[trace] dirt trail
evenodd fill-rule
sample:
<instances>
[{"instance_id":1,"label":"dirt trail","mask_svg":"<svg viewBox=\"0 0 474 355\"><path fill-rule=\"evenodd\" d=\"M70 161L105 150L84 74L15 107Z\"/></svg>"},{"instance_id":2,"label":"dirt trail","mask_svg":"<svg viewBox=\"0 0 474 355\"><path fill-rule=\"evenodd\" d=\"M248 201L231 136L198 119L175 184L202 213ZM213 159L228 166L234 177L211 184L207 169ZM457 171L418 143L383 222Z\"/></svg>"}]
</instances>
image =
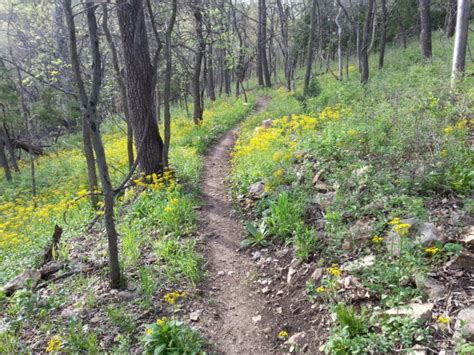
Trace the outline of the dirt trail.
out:
<instances>
[{"instance_id":1,"label":"dirt trail","mask_svg":"<svg viewBox=\"0 0 474 355\"><path fill-rule=\"evenodd\" d=\"M230 196L225 184L225 179L229 172L230 151L234 145L237 127L222 137L205 158L204 162L203 183L203 206L200 212L200 234L204 236L205 252L208 262L209 279L203 286L205 305L201 324L215 346L218 353L227 354L268 354L273 353L272 346L265 333L270 329L272 324L271 315L265 313L265 302L256 289L251 287L251 279L255 272L252 263L246 255L238 251L239 246L245 232L242 224L232 206ZM257 101L256 112L262 112L268 103L269 98L259 97Z\"/></svg>"}]
</instances>

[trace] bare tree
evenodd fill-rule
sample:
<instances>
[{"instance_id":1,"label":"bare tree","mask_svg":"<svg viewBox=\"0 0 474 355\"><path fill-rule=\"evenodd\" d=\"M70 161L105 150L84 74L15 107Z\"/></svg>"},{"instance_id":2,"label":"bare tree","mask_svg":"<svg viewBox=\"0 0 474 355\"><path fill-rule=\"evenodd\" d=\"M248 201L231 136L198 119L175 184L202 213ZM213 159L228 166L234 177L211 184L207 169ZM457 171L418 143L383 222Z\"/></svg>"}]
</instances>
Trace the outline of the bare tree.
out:
<instances>
[{"instance_id":1,"label":"bare tree","mask_svg":"<svg viewBox=\"0 0 474 355\"><path fill-rule=\"evenodd\" d=\"M382 69L384 65L386 41L388 24L388 14L386 0L381 0L382 16L382 26L380 39L379 58L379 69Z\"/></svg>"},{"instance_id":2,"label":"bare tree","mask_svg":"<svg viewBox=\"0 0 474 355\"><path fill-rule=\"evenodd\" d=\"M282 41L281 46L281 50L283 55L284 61L284 68L286 83L286 87L288 91L291 91L292 67L291 69L290 51L289 42L288 25L289 15L288 13L289 9L287 6L284 10L281 0L277 0L277 4L279 13L280 21L280 26Z\"/></svg>"},{"instance_id":3,"label":"bare tree","mask_svg":"<svg viewBox=\"0 0 474 355\"><path fill-rule=\"evenodd\" d=\"M203 117L203 107L201 95L201 86L200 81L202 65L205 51L205 42L203 32L203 18L201 8L201 0L194 0L192 7L195 21L195 31L197 44L196 49L195 64L192 84L193 90L193 98L194 108L193 119L196 124L198 124L202 121Z\"/></svg>"},{"instance_id":4,"label":"bare tree","mask_svg":"<svg viewBox=\"0 0 474 355\"><path fill-rule=\"evenodd\" d=\"M91 139L96 156L104 198L104 219L108 240L108 248L111 288L117 288L121 286L120 265L119 266L117 235L114 218L114 194L107 165L104 147L101 136L100 129L100 122L97 111L102 79L102 74L101 57L99 47L98 31L95 11L98 5L92 2L84 2L87 18L89 39L92 56L92 64L91 87L89 95L87 95L80 67L75 34L75 25L74 16L71 6L71 0L64 0L65 8L70 36L70 44L71 60L74 71L83 113L90 128L91 135Z\"/></svg>"},{"instance_id":5,"label":"bare tree","mask_svg":"<svg viewBox=\"0 0 474 355\"><path fill-rule=\"evenodd\" d=\"M317 16L318 0L313 0L312 3L310 17L310 27L307 46L307 50L306 69L304 80L304 92L307 93L309 89L310 79L311 79L312 65L314 57L314 44L316 36Z\"/></svg>"}]
</instances>

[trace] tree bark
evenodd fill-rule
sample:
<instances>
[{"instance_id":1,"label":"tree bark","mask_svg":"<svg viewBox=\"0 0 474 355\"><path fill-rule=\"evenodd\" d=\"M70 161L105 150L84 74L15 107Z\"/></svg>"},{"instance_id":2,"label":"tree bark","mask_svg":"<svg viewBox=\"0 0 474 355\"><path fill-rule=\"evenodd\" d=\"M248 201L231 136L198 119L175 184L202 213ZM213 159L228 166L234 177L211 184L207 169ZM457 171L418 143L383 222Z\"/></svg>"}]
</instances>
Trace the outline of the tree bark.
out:
<instances>
[{"instance_id":1,"label":"tree bark","mask_svg":"<svg viewBox=\"0 0 474 355\"><path fill-rule=\"evenodd\" d=\"M258 48L257 46L258 57L260 58L261 66L261 70L263 79L263 83L261 83L259 78L259 85L263 85L267 87L271 87L271 81L268 61L267 56L267 38L266 34L267 28L267 21L266 0L259 0L258 5L259 20L258 23Z\"/></svg>"},{"instance_id":2,"label":"tree bark","mask_svg":"<svg viewBox=\"0 0 474 355\"><path fill-rule=\"evenodd\" d=\"M10 182L12 181L12 177L10 169L6 155L5 151L5 147L6 145L4 141L2 136L0 136L0 166L2 166L3 167L6 181Z\"/></svg>"},{"instance_id":3,"label":"tree bark","mask_svg":"<svg viewBox=\"0 0 474 355\"><path fill-rule=\"evenodd\" d=\"M281 48L284 60L284 68L286 83L286 87L287 91L291 91L291 67L289 43L288 28L288 15L287 11L283 7L281 0L277 0L277 4L280 18L280 28L281 32L282 42Z\"/></svg>"},{"instance_id":4,"label":"tree bark","mask_svg":"<svg viewBox=\"0 0 474 355\"><path fill-rule=\"evenodd\" d=\"M133 141L133 132L130 120L128 101L124 79L122 73L120 66L117 52L116 47L109 29L108 24L108 11L107 7L109 3L103 5L103 20L102 25L105 36L110 48L115 77L119 87L120 95L123 106L123 110L125 118L127 130L127 148L129 170L133 165L134 160Z\"/></svg>"},{"instance_id":5,"label":"tree bark","mask_svg":"<svg viewBox=\"0 0 474 355\"><path fill-rule=\"evenodd\" d=\"M201 9L202 4L200 0L194 0L193 5L193 11L195 22L195 30L197 43L195 61L195 65L194 69L192 85L193 89L193 98L194 108L193 117L194 123L198 124L202 121L203 117L203 109L201 97L201 92L200 81L202 65L205 49L205 42L203 34L203 19Z\"/></svg>"},{"instance_id":6,"label":"tree bark","mask_svg":"<svg viewBox=\"0 0 474 355\"><path fill-rule=\"evenodd\" d=\"M463 74L465 70L465 64L469 26L469 18L470 14L471 0L458 0L457 7L457 16L456 23L455 40L453 54L452 74L452 78L451 87L454 88L457 80L459 76Z\"/></svg>"},{"instance_id":7,"label":"tree bark","mask_svg":"<svg viewBox=\"0 0 474 355\"><path fill-rule=\"evenodd\" d=\"M82 122L83 149L86 160L88 175L88 183L89 191L94 191L98 186L96 169L95 166L95 161L91 139L90 128L85 115L86 109L87 97L84 84L80 72L80 66L78 52L76 43L77 43L75 30L74 17L71 6L71 0L64 0L64 9L69 33L70 57L81 104ZM93 208L96 209L98 200L96 194L91 194L90 199Z\"/></svg>"},{"instance_id":8,"label":"tree bark","mask_svg":"<svg viewBox=\"0 0 474 355\"><path fill-rule=\"evenodd\" d=\"M342 27L340 23L340 18L342 13L342 9L339 5L339 8L335 21L337 28L338 40L337 45L338 45L337 49L338 55L338 80L342 81L343 77L343 63L342 42Z\"/></svg>"},{"instance_id":9,"label":"tree bark","mask_svg":"<svg viewBox=\"0 0 474 355\"><path fill-rule=\"evenodd\" d=\"M382 14L382 25L380 42L379 57L379 69L382 69L384 65L385 50L386 44L386 36L388 25L388 14L387 9L386 0L381 0Z\"/></svg>"},{"instance_id":10,"label":"tree bark","mask_svg":"<svg viewBox=\"0 0 474 355\"><path fill-rule=\"evenodd\" d=\"M307 51L306 70L304 80L304 92L307 93L309 89L309 86L311 78L312 65L313 61L314 53L314 43L316 35L316 31L317 13L318 0L313 0L312 3L310 17L310 31L308 36Z\"/></svg>"},{"instance_id":11,"label":"tree bark","mask_svg":"<svg viewBox=\"0 0 474 355\"><path fill-rule=\"evenodd\" d=\"M424 59L431 59L432 55L432 47L431 24L431 12L430 8L431 4L431 0L419 0L420 25L421 27L420 36L420 40L422 55Z\"/></svg>"},{"instance_id":12,"label":"tree bark","mask_svg":"<svg viewBox=\"0 0 474 355\"><path fill-rule=\"evenodd\" d=\"M126 78L126 87L131 121L137 153L138 165L141 171L147 175L154 173L161 173L163 169L163 142L158 130L154 107L154 92L156 77L156 71L151 61L143 7L143 0L117 0L117 11L123 49Z\"/></svg>"},{"instance_id":13,"label":"tree bark","mask_svg":"<svg viewBox=\"0 0 474 355\"><path fill-rule=\"evenodd\" d=\"M216 101L215 88L214 74L213 67L213 50L212 45L208 45L208 53L207 57L208 61L207 65L208 77L208 89L209 97L211 101Z\"/></svg>"},{"instance_id":14,"label":"tree bark","mask_svg":"<svg viewBox=\"0 0 474 355\"><path fill-rule=\"evenodd\" d=\"M371 26L373 22L374 11L375 5L375 0L369 0L368 2L367 15L365 21L363 37L363 42L361 52L361 67L362 71L361 76L361 83L364 84L368 83L369 75L368 51L371 29Z\"/></svg>"},{"instance_id":15,"label":"tree bark","mask_svg":"<svg viewBox=\"0 0 474 355\"><path fill-rule=\"evenodd\" d=\"M456 4L456 0L449 0L447 11L447 15L446 34L448 38L449 38L453 37L455 33L456 23L456 18L457 14L456 13L456 9L457 5Z\"/></svg>"},{"instance_id":16,"label":"tree bark","mask_svg":"<svg viewBox=\"0 0 474 355\"><path fill-rule=\"evenodd\" d=\"M175 22L176 18L177 8L177 0L173 0L172 5L172 11L169 23L167 27L165 42L165 48L166 64L164 88L164 138L163 157L163 161L166 168L169 164L169 152L171 136L171 115L170 110L171 88L172 64L172 48L171 37Z\"/></svg>"}]
</instances>

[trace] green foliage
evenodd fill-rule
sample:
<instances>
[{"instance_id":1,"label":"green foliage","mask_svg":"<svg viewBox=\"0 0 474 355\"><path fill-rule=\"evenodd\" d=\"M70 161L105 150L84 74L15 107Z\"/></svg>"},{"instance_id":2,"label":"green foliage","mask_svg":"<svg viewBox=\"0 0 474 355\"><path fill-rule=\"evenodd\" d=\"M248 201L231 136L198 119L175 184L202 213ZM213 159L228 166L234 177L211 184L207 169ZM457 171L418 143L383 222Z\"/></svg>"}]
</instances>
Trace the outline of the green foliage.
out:
<instances>
[{"instance_id":1,"label":"green foliage","mask_svg":"<svg viewBox=\"0 0 474 355\"><path fill-rule=\"evenodd\" d=\"M298 258L303 261L307 261L311 257L315 251L317 246L318 238L315 230L311 228L305 226L301 223L298 223L294 232L293 241L295 248L295 253Z\"/></svg>"},{"instance_id":2,"label":"green foliage","mask_svg":"<svg viewBox=\"0 0 474 355\"><path fill-rule=\"evenodd\" d=\"M246 227L248 235L241 243L241 247L244 248L260 246L265 246L268 244L268 240L269 234L266 222L263 219L257 229L252 223L247 223Z\"/></svg>"},{"instance_id":3,"label":"green foliage","mask_svg":"<svg viewBox=\"0 0 474 355\"><path fill-rule=\"evenodd\" d=\"M135 328L134 320L132 318L127 312L123 306L117 306L109 305L106 310L107 315L112 325L120 328L124 332L128 334L132 334L134 332Z\"/></svg>"},{"instance_id":4,"label":"green foliage","mask_svg":"<svg viewBox=\"0 0 474 355\"><path fill-rule=\"evenodd\" d=\"M197 354L204 354L203 350L204 342L198 333L194 329L179 321L162 318L155 323L146 326L146 335L142 338L146 354L156 354L169 355L188 354L192 355Z\"/></svg>"},{"instance_id":5,"label":"green foliage","mask_svg":"<svg viewBox=\"0 0 474 355\"><path fill-rule=\"evenodd\" d=\"M291 237L294 233L295 229L299 223L301 218L301 212L303 208L300 197L287 191L281 192L274 202L270 202L270 213L265 219L265 220L269 226L270 233L278 238L285 240Z\"/></svg>"},{"instance_id":6,"label":"green foliage","mask_svg":"<svg viewBox=\"0 0 474 355\"><path fill-rule=\"evenodd\" d=\"M66 345L66 350L70 352L85 352L89 354L99 354L99 343L97 338L97 334L92 330L85 326L78 320L72 320L68 325L65 331Z\"/></svg>"}]
</instances>

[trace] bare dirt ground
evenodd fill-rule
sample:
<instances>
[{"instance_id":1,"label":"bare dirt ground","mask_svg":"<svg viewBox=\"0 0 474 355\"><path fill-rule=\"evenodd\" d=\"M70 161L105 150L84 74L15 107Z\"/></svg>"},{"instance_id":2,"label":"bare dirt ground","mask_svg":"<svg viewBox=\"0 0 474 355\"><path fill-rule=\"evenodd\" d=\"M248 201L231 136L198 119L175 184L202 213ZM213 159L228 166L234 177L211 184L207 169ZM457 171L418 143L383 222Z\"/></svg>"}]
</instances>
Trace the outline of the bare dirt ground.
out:
<instances>
[{"instance_id":1,"label":"bare dirt ground","mask_svg":"<svg viewBox=\"0 0 474 355\"><path fill-rule=\"evenodd\" d=\"M234 145L237 129L235 128L222 137L206 157L204 162L203 185L203 206L200 212L200 234L204 237L205 253L207 260L208 281L202 287L205 302L201 325L215 347L214 352L225 354L270 354L276 352L267 334L271 332L273 320L272 315L265 311L265 300L256 288L252 286L251 280L256 274L255 266L245 253L237 251L245 234L243 226L237 214L233 209L229 193L225 185L225 180L229 170L230 151ZM267 98L259 97L257 101L256 112L260 112L264 110L268 102Z\"/></svg>"}]
</instances>

